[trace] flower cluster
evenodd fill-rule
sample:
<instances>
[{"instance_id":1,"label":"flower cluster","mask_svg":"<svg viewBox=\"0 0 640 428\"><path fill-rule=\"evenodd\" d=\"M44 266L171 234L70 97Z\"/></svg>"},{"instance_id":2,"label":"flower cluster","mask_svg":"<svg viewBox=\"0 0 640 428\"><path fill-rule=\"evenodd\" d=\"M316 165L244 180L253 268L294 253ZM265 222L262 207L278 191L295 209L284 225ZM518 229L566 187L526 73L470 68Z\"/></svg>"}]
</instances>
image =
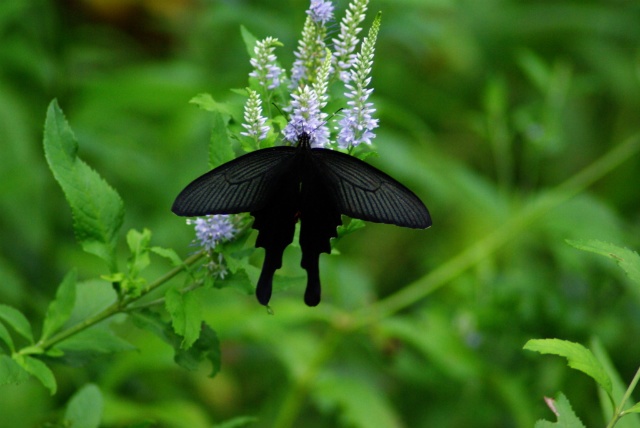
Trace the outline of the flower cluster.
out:
<instances>
[{"instance_id":1,"label":"flower cluster","mask_svg":"<svg viewBox=\"0 0 640 428\"><path fill-rule=\"evenodd\" d=\"M271 127L264 125L268 118L262 116L262 108L261 106L262 102L257 92L248 88L249 96L246 106L245 104L244 121L246 122L241 125L247 130L245 132L241 132L240 134L251 138L256 142L256 147L258 147L258 142L266 138L266 137Z\"/></svg>"},{"instance_id":2,"label":"flower cluster","mask_svg":"<svg viewBox=\"0 0 640 428\"><path fill-rule=\"evenodd\" d=\"M351 99L347 103L350 107L343 112L344 116L339 122L338 147L343 148L354 147L362 143L371 144L371 140L376 135L371 131L378 126L378 119L373 119L371 114L375 112L373 103L367 102L369 96L374 89L367 87L371 80L369 76L373 62L375 41L380 24L379 14L371 28L367 37L363 40L361 52L357 54L353 67L349 72L351 84L344 84L350 91L344 95Z\"/></svg>"},{"instance_id":3,"label":"flower cluster","mask_svg":"<svg viewBox=\"0 0 640 428\"><path fill-rule=\"evenodd\" d=\"M364 19L369 0L352 0L340 24L340 32L328 48L326 42L328 32L326 27L334 18L334 7L330 0L311 0L301 37L294 53L295 59L288 79L278 63L274 48L282 45L277 39L269 37L257 42L253 49L255 56L249 61L253 68L249 75L253 78L247 91L248 97L244 110L244 131L239 133L254 140L256 149L260 141L267 138L270 128L266 125L268 116L275 123L281 123L282 118L272 117L270 109L271 101L281 95L286 86L292 95L289 103L283 102L283 110L289 112L291 116L283 130L284 139L291 144L296 144L302 132L308 133L312 147L338 148L348 150L362 143L370 144L375 135L372 131L378 126L378 120L372 117L375 110L369 98L373 90L370 86L375 43L380 24L380 14L376 17L367 36L363 39L358 52L360 25ZM197 238L205 250L213 250L220 242L233 238L237 232L228 216L216 214L205 219L189 220L189 224L195 224ZM329 104L330 96L343 92L345 99L336 103L337 107L346 105L335 128L330 128L327 123L328 114L321 111ZM211 262L219 272L224 273L223 258L216 263ZM267 109L267 117L263 116L262 105L263 101ZM336 129L333 133L336 143L331 145L332 129ZM332 87L336 85L345 85L343 90Z\"/></svg>"},{"instance_id":4,"label":"flower cluster","mask_svg":"<svg viewBox=\"0 0 640 428\"><path fill-rule=\"evenodd\" d=\"M340 32L337 38L332 39L336 51L335 60L336 71L343 82L348 83L350 78L348 71L354 64L356 60L356 56L353 52L358 42L357 36L362 29L358 26L364 19L367 8L368 0L356 0L348 6L345 16L340 23Z\"/></svg>"},{"instance_id":5,"label":"flower cluster","mask_svg":"<svg viewBox=\"0 0 640 428\"><path fill-rule=\"evenodd\" d=\"M216 246L222 242L232 240L237 231L229 215L209 215L204 218L187 219L187 224L195 224L196 240L200 241L199 245L203 247L206 251L214 250Z\"/></svg>"},{"instance_id":6,"label":"flower cluster","mask_svg":"<svg viewBox=\"0 0 640 428\"><path fill-rule=\"evenodd\" d=\"M276 57L273 53L276 46L282 46L277 38L268 37L261 41L258 41L254 49L255 57L251 58L250 63L255 69L248 75L257 78L260 85L269 89L275 89L281 84L280 77L284 70L276 65Z\"/></svg>"},{"instance_id":7,"label":"flower cluster","mask_svg":"<svg viewBox=\"0 0 640 428\"><path fill-rule=\"evenodd\" d=\"M325 124L327 114L320 111L320 104L318 98L317 92L306 84L301 90L296 93L292 94L293 101L291 103L293 110L293 115L284 130L284 138L291 143L296 143L298 136L303 132L310 134L312 147L323 147L329 142L329 132L328 128Z\"/></svg>"},{"instance_id":8,"label":"flower cluster","mask_svg":"<svg viewBox=\"0 0 640 428\"><path fill-rule=\"evenodd\" d=\"M334 8L331 1L319 0L311 0L311 4L307 13L315 23L321 23L319 24L324 25L329 21L333 19L333 12Z\"/></svg>"}]
</instances>

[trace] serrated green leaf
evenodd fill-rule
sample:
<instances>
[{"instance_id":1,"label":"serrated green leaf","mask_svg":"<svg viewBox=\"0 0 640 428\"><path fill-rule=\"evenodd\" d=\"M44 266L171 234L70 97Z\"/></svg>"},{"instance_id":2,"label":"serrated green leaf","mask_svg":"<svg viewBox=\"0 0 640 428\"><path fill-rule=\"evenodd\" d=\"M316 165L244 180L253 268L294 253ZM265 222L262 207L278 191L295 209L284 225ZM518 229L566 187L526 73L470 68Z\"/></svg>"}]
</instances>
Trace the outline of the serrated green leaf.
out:
<instances>
[{"instance_id":1,"label":"serrated green leaf","mask_svg":"<svg viewBox=\"0 0 640 428\"><path fill-rule=\"evenodd\" d=\"M640 255L632 250L614 245L614 244L596 240L565 240L568 244L582 250L592 252L603 255L615 261L623 270L631 280L640 286Z\"/></svg>"},{"instance_id":2,"label":"serrated green leaf","mask_svg":"<svg viewBox=\"0 0 640 428\"><path fill-rule=\"evenodd\" d=\"M562 393L558 393L557 397L553 402L553 411L557 417L557 422L553 423L545 420L536 421L535 428L585 428L581 421L575 414L567 398Z\"/></svg>"},{"instance_id":3,"label":"serrated green leaf","mask_svg":"<svg viewBox=\"0 0 640 428\"><path fill-rule=\"evenodd\" d=\"M151 231L145 228L142 233L134 229L129 230L126 237L128 246L130 250L131 254L128 264L129 276L131 279L135 279L150 263L149 254L149 243L151 239Z\"/></svg>"},{"instance_id":4,"label":"serrated green leaf","mask_svg":"<svg viewBox=\"0 0 640 428\"><path fill-rule=\"evenodd\" d=\"M97 353L112 353L138 349L109 330L101 328L92 328L80 332L59 343L57 348L67 351L87 351Z\"/></svg>"},{"instance_id":5,"label":"serrated green leaf","mask_svg":"<svg viewBox=\"0 0 640 428\"><path fill-rule=\"evenodd\" d=\"M212 119L212 128L209 146L209 167L213 169L235 158L234 153L232 149L227 127L228 121L220 112L214 112Z\"/></svg>"},{"instance_id":6,"label":"serrated green leaf","mask_svg":"<svg viewBox=\"0 0 640 428\"><path fill-rule=\"evenodd\" d=\"M199 337L203 318L202 317L200 302L198 296L198 290L194 290L186 293L182 293L178 290L174 288L167 291L165 297L166 307L172 319L172 324L175 332L184 338L181 344L182 349L189 349Z\"/></svg>"},{"instance_id":7,"label":"serrated green leaf","mask_svg":"<svg viewBox=\"0 0 640 428\"><path fill-rule=\"evenodd\" d=\"M212 428L240 428L248 425L252 423L258 422L258 418L249 416L238 416L240 417L235 417L219 424L215 424Z\"/></svg>"},{"instance_id":8,"label":"serrated green leaf","mask_svg":"<svg viewBox=\"0 0 640 428\"><path fill-rule=\"evenodd\" d=\"M256 47L257 39L244 25L240 26L241 35L245 45L249 58L255 57L254 48Z\"/></svg>"},{"instance_id":9,"label":"serrated green leaf","mask_svg":"<svg viewBox=\"0 0 640 428\"><path fill-rule=\"evenodd\" d=\"M250 294L254 293L255 289L253 284L248 275L244 269L239 269L234 273L232 272L228 274L222 279L217 279L214 284L215 288L221 289L224 288L233 288L238 290L246 294Z\"/></svg>"},{"instance_id":10,"label":"serrated green leaf","mask_svg":"<svg viewBox=\"0 0 640 428\"><path fill-rule=\"evenodd\" d=\"M200 338L188 349L184 349L176 348L175 360L177 364L189 370L197 370L200 363L206 358L211 362L212 370L208 377L213 377L219 372L221 365L221 359L220 344L216 332L204 323L201 328Z\"/></svg>"},{"instance_id":11,"label":"serrated green leaf","mask_svg":"<svg viewBox=\"0 0 640 428\"><path fill-rule=\"evenodd\" d=\"M4 341L7 345L12 353L15 352L15 346L9 332L6 328L3 323L0 322L0 340Z\"/></svg>"},{"instance_id":12,"label":"serrated green leaf","mask_svg":"<svg viewBox=\"0 0 640 428\"><path fill-rule=\"evenodd\" d=\"M169 259L174 266L180 266L184 264L183 261L173 249L161 248L163 247L155 246L150 248L150 252L151 251L160 256Z\"/></svg>"},{"instance_id":13,"label":"serrated green leaf","mask_svg":"<svg viewBox=\"0 0 640 428\"><path fill-rule=\"evenodd\" d=\"M56 298L51 302L47 311L43 325L43 332L40 341L46 340L64 324L69 318L72 312L75 302L76 297L77 275L77 271L74 269L67 274L56 291Z\"/></svg>"},{"instance_id":14,"label":"serrated green leaf","mask_svg":"<svg viewBox=\"0 0 640 428\"><path fill-rule=\"evenodd\" d=\"M612 381L602 365L596 358L590 350L580 344L558 339L532 339L525 344L524 349L534 351L543 354L552 354L561 356L567 358L569 366L586 374L593 378L611 397L612 393Z\"/></svg>"},{"instance_id":15,"label":"serrated green leaf","mask_svg":"<svg viewBox=\"0 0 640 428\"><path fill-rule=\"evenodd\" d=\"M360 229L364 228L367 224L363 221L358 219L350 219L348 223L338 226L337 230L338 238L341 238Z\"/></svg>"},{"instance_id":16,"label":"serrated green leaf","mask_svg":"<svg viewBox=\"0 0 640 428\"><path fill-rule=\"evenodd\" d=\"M182 338L175 333L169 324L162 320L159 315L149 311L140 311L131 314L133 321L138 327L151 332L174 348L175 354L174 359L177 364L186 369L191 370L196 370L201 362L206 358L210 360L212 364L212 370L211 377L215 375L220 369L220 355L219 341L215 332L208 325L202 325L199 339L187 350L181 349Z\"/></svg>"},{"instance_id":17,"label":"serrated green leaf","mask_svg":"<svg viewBox=\"0 0 640 428\"><path fill-rule=\"evenodd\" d=\"M189 102L196 105L200 108L207 111L220 113L231 116L231 111L227 104L218 102L214 100L210 93L201 93L192 98Z\"/></svg>"},{"instance_id":18,"label":"serrated green leaf","mask_svg":"<svg viewBox=\"0 0 640 428\"><path fill-rule=\"evenodd\" d=\"M73 395L69 401L65 414L65 420L70 428L98 428L102 417L103 407L103 398L100 390L95 384L87 384Z\"/></svg>"},{"instance_id":19,"label":"serrated green leaf","mask_svg":"<svg viewBox=\"0 0 640 428\"><path fill-rule=\"evenodd\" d=\"M17 384L15 385L23 383L29 379L29 373L15 361L10 357L6 355L0 355L0 385Z\"/></svg>"},{"instance_id":20,"label":"serrated green leaf","mask_svg":"<svg viewBox=\"0 0 640 428\"><path fill-rule=\"evenodd\" d=\"M4 320L7 324L11 326L16 332L29 341L29 343L33 343L33 335L30 323L24 315L18 310L10 306L4 304L0 304L0 319Z\"/></svg>"},{"instance_id":21,"label":"serrated green leaf","mask_svg":"<svg viewBox=\"0 0 640 428\"><path fill-rule=\"evenodd\" d=\"M112 272L117 271L115 252L117 234L122 224L124 213L123 201L115 190L111 187L92 169L77 156L78 143L55 99L49 106L45 123L44 148L46 159L55 178L61 186L72 212L76 238L84 250L105 260Z\"/></svg>"},{"instance_id":22,"label":"serrated green leaf","mask_svg":"<svg viewBox=\"0 0 640 428\"><path fill-rule=\"evenodd\" d=\"M43 362L36 358L28 356L23 356L16 361L24 368L24 369L38 379L49 391L51 395L54 395L57 390L57 386L55 378L50 368Z\"/></svg>"}]
</instances>

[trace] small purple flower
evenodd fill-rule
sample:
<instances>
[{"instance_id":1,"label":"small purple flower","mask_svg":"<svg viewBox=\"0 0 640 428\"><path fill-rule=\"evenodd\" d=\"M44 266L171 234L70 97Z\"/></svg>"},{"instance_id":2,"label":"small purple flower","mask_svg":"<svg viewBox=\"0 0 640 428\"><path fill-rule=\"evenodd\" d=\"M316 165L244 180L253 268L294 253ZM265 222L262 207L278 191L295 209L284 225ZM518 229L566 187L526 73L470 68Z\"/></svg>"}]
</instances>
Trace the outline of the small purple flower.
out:
<instances>
[{"instance_id":1,"label":"small purple flower","mask_svg":"<svg viewBox=\"0 0 640 428\"><path fill-rule=\"evenodd\" d=\"M194 242L200 240L199 244L207 251L213 250L220 243L224 241L228 241L232 239L237 231L233 224L229 215L207 215L205 218L199 217L194 220L190 219L186 220L187 224L195 224L196 238Z\"/></svg>"},{"instance_id":2,"label":"small purple flower","mask_svg":"<svg viewBox=\"0 0 640 428\"><path fill-rule=\"evenodd\" d=\"M316 91L306 85L297 93L292 94L293 101L291 103L293 115L283 132L286 140L292 143L296 143L299 135L303 132L308 133L311 139L311 147L324 147L329 141L329 130L325 123L327 114L320 111L320 105Z\"/></svg>"},{"instance_id":3,"label":"small purple flower","mask_svg":"<svg viewBox=\"0 0 640 428\"><path fill-rule=\"evenodd\" d=\"M285 71L276 65L277 58L273 53L276 46L282 46L277 38L268 37L263 40L257 42L254 48L255 57L251 58L250 63L255 69L248 75L258 79L259 83L264 87L271 90L277 88L280 84L280 75Z\"/></svg>"},{"instance_id":4,"label":"small purple flower","mask_svg":"<svg viewBox=\"0 0 640 428\"><path fill-rule=\"evenodd\" d=\"M331 1L317 0L311 0L310 8L306 12L311 18L315 22L324 25L329 21L333 19L333 12L334 8Z\"/></svg>"}]
</instances>

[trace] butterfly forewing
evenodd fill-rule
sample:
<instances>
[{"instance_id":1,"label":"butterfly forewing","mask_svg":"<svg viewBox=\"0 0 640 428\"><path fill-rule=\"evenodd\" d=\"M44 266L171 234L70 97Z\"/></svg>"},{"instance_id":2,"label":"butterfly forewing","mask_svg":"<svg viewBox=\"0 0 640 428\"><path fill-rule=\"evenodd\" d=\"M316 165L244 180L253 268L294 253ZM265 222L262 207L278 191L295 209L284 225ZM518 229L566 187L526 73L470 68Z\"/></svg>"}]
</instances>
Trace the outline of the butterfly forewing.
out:
<instances>
[{"instance_id":1,"label":"butterfly forewing","mask_svg":"<svg viewBox=\"0 0 640 428\"><path fill-rule=\"evenodd\" d=\"M173 213L183 216L201 216L209 214L230 214L253 211L261 208L272 193L278 178L292 167L295 155L296 149L292 147L273 147L252 152L235 159L220 166L199 177L187 186L177 197L172 207Z\"/></svg>"},{"instance_id":2,"label":"butterfly forewing","mask_svg":"<svg viewBox=\"0 0 640 428\"><path fill-rule=\"evenodd\" d=\"M426 207L414 193L396 180L372 166L356 158L340 152L324 149L311 149L311 156L318 168L322 172L321 176L325 183L330 189L337 205L342 213L351 217L374 222L384 223L413 228L427 228L432 224L430 215Z\"/></svg>"}]
</instances>

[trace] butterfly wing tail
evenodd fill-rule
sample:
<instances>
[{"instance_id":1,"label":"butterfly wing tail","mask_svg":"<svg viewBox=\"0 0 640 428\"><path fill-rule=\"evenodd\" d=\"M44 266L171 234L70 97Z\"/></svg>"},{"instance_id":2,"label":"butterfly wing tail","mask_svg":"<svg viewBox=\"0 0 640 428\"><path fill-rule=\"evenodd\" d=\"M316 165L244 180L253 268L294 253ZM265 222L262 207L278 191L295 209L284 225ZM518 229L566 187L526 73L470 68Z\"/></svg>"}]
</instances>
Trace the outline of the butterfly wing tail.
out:
<instances>
[{"instance_id":1,"label":"butterfly wing tail","mask_svg":"<svg viewBox=\"0 0 640 428\"><path fill-rule=\"evenodd\" d=\"M319 253L317 253L312 261L304 259L301 266L307 271L307 284L304 297L304 301L307 306L314 307L320 303L321 297L321 287L319 273Z\"/></svg>"}]
</instances>

